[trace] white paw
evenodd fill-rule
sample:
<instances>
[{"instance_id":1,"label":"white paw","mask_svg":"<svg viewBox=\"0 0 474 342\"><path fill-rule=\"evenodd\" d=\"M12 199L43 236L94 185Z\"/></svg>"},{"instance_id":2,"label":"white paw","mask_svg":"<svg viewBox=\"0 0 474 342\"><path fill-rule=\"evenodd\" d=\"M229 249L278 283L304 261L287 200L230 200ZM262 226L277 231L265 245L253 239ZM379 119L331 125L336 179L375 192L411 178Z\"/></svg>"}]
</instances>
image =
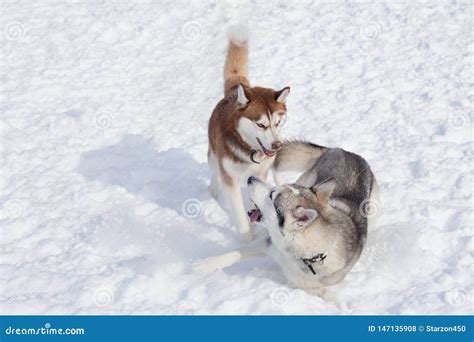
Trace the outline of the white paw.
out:
<instances>
[{"instance_id":1,"label":"white paw","mask_svg":"<svg viewBox=\"0 0 474 342\"><path fill-rule=\"evenodd\" d=\"M193 262L190 266L189 270L192 272L202 273L206 274L211 273L219 269L220 268L209 260L213 258L206 258L208 259L204 259Z\"/></svg>"}]
</instances>

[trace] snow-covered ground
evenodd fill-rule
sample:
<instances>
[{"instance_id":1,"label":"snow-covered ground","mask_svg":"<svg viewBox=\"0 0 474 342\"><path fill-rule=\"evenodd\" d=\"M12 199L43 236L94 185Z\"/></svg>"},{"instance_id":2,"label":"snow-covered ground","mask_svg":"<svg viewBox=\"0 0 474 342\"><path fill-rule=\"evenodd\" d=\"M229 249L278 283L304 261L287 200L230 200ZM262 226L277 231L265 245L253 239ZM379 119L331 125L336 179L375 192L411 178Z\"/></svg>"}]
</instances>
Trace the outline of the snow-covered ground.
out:
<instances>
[{"instance_id":1,"label":"snow-covered ground","mask_svg":"<svg viewBox=\"0 0 474 342\"><path fill-rule=\"evenodd\" d=\"M237 6L215 1L22 1L1 2L1 96L0 293L1 314L347 314L450 314L473 313L474 248L472 207L473 147L473 33L471 1L256 1ZM370 232L365 252L344 283L340 294L348 305L342 309L304 291L290 288L275 264L268 258L254 259L208 275L185 269L190 260L227 251L239 245L237 233L227 215L207 193L210 174L206 162L208 117L222 94L222 70L226 47L225 22L236 16L248 17L251 31L250 71L252 84L278 88L290 85L289 119L282 131L286 138L303 138L319 144L342 147L365 156L379 180L381 197L371 210L379 219L376 229Z\"/></svg>"}]
</instances>

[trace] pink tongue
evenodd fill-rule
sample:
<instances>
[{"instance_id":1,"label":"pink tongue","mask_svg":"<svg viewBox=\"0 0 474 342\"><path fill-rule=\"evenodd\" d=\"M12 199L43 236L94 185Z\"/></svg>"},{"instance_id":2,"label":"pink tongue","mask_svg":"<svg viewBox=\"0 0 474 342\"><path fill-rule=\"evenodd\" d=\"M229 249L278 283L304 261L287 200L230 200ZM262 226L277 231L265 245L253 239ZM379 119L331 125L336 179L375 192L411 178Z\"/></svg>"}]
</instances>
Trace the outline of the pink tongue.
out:
<instances>
[{"instance_id":1,"label":"pink tongue","mask_svg":"<svg viewBox=\"0 0 474 342\"><path fill-rule=\"evenodd\" d=\"M276 151L265 151L265 153L266 155L271 157L275 155L276 153Z\"/></svg>"},{"instance_id":2,"label":"pink tongue","mask_svg":"<svg viewBox=\"0 0 474 342\"><path fill-rule=\"evenodd\" d=\"M250 222L252 223L257 222L257 221L261 215L259 210L255 209L257 210L253 210L250 214Z\"/></svg>"}]
</instances>

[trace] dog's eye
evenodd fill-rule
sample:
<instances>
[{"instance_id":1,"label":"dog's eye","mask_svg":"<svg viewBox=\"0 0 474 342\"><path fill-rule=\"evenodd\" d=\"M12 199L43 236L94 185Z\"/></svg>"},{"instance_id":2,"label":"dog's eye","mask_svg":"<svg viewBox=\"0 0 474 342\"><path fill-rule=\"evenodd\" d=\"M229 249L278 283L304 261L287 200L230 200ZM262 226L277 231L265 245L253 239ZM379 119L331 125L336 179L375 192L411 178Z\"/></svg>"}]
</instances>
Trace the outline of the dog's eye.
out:
<instances>
[{"instance_id":1,"label":"dog's eye","mask_svg":"<svg viewBox=\"0 0 474 342\"><path fill-rule=\"evenodd\" d=\"M265 128L265 125L261 124L262 123L257 123L257 126L260 128Z\"/></svg>"},{"instance_id":2,"label":"dog's eye","mask_svg":"<svg viewBox=\"0 0 474 342\"><path fill-rule=\"evenodd\" d=\"M278 127L281 121L280 121L276 123L275 126Z\"/></svg>"},{"instance_id":3,"label":"dog's eye","mask_svg":"<svg viewBox=\"0 0 474 342\"><path fill-rule=\"evenodd\" d=\"M272 190L269 195L270 199L273 200L273 195L275 191L276 190Z\"/></svg>"}]
</instances>

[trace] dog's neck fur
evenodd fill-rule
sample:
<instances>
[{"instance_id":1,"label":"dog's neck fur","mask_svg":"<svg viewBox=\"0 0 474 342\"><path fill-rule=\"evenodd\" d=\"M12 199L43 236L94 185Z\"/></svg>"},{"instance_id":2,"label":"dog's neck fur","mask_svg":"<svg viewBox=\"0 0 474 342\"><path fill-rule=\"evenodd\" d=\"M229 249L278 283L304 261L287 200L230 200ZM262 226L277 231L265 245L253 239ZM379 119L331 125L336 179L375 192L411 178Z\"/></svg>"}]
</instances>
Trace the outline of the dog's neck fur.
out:
<instances>
[{"instance_id":1,"label":"dog's neck fur","mask_svg":"<svg viewBox=\"0 0 474 342\"><path fill-rule=\"evenodd\" d=\"M237 126L239 118L237 111L235 100L235 95L231 93L231 95L221 100L216 107L212 117L211 115L209 134L210 150L222 159L223 158L227 158L238 163L250 162L250 155L252 148L241 137L237 130Z\"/></svg>"},{"instance_id":2,"label":"dog's neck fur","mask_svg":"<svg viewBox=\"0 0 474 342\"><path fill-rule=\"evenodd\" d=\"M232 135L226 143L228 146L228 150L230 154L232 154L234 160L241 163L246 163L244 162L250 163L252 162L251 157L254 150L248 143L244 141L240 134L238 132L236 128L238 119L230 118L233 122L234 129L231 131ZM232 112L230 116L234 116L236 112Z\"/></svg>"}]
</instances>

